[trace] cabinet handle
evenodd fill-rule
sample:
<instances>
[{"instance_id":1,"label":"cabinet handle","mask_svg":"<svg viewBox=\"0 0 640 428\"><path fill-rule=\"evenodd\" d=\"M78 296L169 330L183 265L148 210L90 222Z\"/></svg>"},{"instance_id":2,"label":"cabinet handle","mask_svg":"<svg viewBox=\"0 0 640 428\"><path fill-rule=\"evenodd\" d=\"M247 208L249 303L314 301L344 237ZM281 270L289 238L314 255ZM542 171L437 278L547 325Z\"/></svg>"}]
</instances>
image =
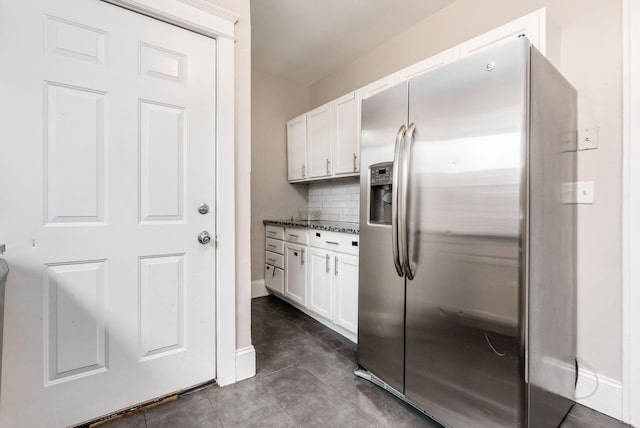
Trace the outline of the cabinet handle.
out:
<instances>
[{"instance_id":1,"label":"cabinet handle","mask_svg":"<svg viewBox=\"0 0 640 428\"><path fill-rule=\"evenodd\" d=\"M270 248L274 248L275 250L276 246L273 244L268 244L266 245Z\"/></svg>"},{"instance_id":2,"label":"cabinet handle","mask_svg":"<svg viewBox=\"0 0 640 428\"><path fill-rule=\"evenodd\" d=\"M267 231L267 234L275 235L276 232L274 231Z\"/></svg>"},{"instance_id":3,"label":"cabinet handle","mask_svg":"<svg viewBox=\"0 0 640 428\"><path fill-rule=\"evenodd\" d=\"M326 162L326 173L329 174L330 174L330 161L327 157Z\"/></svg>"},{"instance_id":4,"label":"cabinet handle","mask_svg":"<svg viewBox=\"0 0 640 428\"><path fill-rule=\"evenodd\" d=\"M300 235L294 234L288 234L289 237L298 238L299 236Z\"/></svg>"},{"instance_id":5,"label":"cabinet handle","mask_svg":"<svg viewBox=\"0 0 640 428\"><path fill-rule=\"evenodd\" d=\"M304 254L305 256L305 252L304 248L302 249L301 250L301 265L303 265L305 261Z\"/></svg>"},{"instance_id":6,"label":"cabinet handle","mask_svg":"<svg viewBox=\"0 0 640 428\"><path fill-rule=\"evenodd\" d=\"M271 258L269 258L266 260L270 261L270 262L275 264L276 260Z\"/></svg>"},{"instance_id":7,"label":"cabinet handle","mask_svg":"<svg viewBox=\"0 0 640 428\"><path fill-rule=\"evenodd\" d=\"M302 168L302 175L304 179L306 176L306 167L303 163Z\"/></svg>"},{"instance_id":8,"label":"cabinet handle","mask_svg":"<svg viewBox=\"0 0 640 428\"><path fill-rule=\"evenodd\" d=\"M326 272L329 273L330 271L330 258L329 254L326 254Z\"/></svg>"},{"instance_id":9,"label":"cabinet handle","mask_svg":"<svg viewBox=\"0 0 640 428\"><path fill-rule=\"evenodd\" d=\"M324 241L328 244L335 245L339 245L339 242L331 241Z\"/></svg>"},{"instance_id":10,"label":"cabinet handle","mask_svg":"<svg viewBox=\"0 0 640 428\"><path fill-rule=\"evenodd\" d=\"M335 263L334 272L335 276L338 276L338 258L339 257L335 256Z\"/></svg>"},{"instance_id":11,"label":"cabinet handle","mask_svg":"<svg viewBox=\"0 0 640 428\"><path fill-rule=\"evenodd\" d=\"M357 172L357 155L355 152L353 155L353 172Z\"/></svg>"}]
</instances>

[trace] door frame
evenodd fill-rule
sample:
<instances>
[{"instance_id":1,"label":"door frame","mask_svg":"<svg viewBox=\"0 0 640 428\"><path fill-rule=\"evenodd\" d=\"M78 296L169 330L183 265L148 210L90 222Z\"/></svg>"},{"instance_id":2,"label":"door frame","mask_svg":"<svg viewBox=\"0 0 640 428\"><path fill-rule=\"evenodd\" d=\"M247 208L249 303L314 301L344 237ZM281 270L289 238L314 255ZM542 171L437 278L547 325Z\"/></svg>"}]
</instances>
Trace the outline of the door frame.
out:
<instances>
[{"instance_id":1,"label":"door frame","mask_svg":"<svg viewBox=\"0 0 640 428\"><path fill-rule=\"evenodd\" d=\"M622 322L622 420L635 426L640 426L640 312L632 309L640 307L640 266L637 262L640 258L640 56L637 52L640 48L640 27L631 25L640 21L640 0L622 0L623 20L623 38L622 42L623 60L623 158L622 257Z\"/></svg>"},{"instance_id":2,"label":"door frame","mask_svg":"<svg viewBox=\"0 0 640 428\"><path fill-rule=\"evenodd\" d=\"M216 292L215 310L216 314L216 381L220 386L236 383L236 278L235 267L236 263L235 220L235 189L234 72L234 58L235 24L240 16L203 0L100 0L203 35L215 39L217 47L216 70L216 146L215 150L216 184Z\"/></svg>"}]
</instances>

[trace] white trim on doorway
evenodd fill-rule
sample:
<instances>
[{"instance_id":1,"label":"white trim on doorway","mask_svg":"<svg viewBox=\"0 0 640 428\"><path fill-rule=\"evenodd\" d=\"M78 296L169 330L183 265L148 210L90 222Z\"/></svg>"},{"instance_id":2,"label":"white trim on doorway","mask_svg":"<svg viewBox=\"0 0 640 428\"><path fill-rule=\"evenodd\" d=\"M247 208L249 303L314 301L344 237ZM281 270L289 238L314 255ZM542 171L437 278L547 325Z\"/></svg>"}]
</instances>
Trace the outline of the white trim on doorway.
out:
<instances>
[{"instance_id":1,"label":"white trim on doorway","mask_svg":"<svg viewBox=\"0 0 640 428\"><path fill-rule=\"evenodd\" d=\"M623 256L622 275L623 279L622 302L623 311L622 394L622 420L640 428L640 313L637 309L640 305L640 228L640 53L640 29L637 24L640 20L640 0L623 0L623 216L622 220Z\"/></svg>"},{"instance_id":2,"label":"white trim on doorway","mask_svg":"<svg viewBox=\"0 0 640 428\"><path fill-rule=\"evenodd\" d=\"M205 7L204 2L197 0L101 0L195 32L217 40L217 65L216 134L216 205L225 209L216 209L216 267L216 382L222 386L234 383L239 380L238 375L245 376L252 366L255 374L255 352L240 350L236 354L236 280L235 267L236 263L235 192L235 141L234 118L235 105L234 82L234 25L239 16L209 3ZM238 361L242 361L241 371L237 370ZM253 358L253 366L248 360Z\"/></svg>"}]
</instances>

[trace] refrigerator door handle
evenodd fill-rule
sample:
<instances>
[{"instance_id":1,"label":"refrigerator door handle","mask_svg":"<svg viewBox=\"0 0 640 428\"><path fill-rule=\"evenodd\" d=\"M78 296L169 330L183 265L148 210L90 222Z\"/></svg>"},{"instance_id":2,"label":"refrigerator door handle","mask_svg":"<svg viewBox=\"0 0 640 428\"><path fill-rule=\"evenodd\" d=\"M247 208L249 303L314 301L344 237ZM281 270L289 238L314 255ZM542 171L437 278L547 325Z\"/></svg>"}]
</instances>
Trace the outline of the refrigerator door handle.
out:
<instances>
[{"instance_id":1,"label":"refrigerator door handle","mask_svg":"<svg viewBox=\"0 0 640 428\"><path fill-rule=\"evenodd\" d=\"M401 156L406 126L403 124L399 129L396 136L395 143L393 169L392 205L392 250L395 268L400 277L404 276L400 255L398 242L399 234L398 222L399 212L398 214L399 207L398 190L400 183L400 178Z\"/></svg>"},{"instance_id":2,"label":"refrigerator door handle","mask_svg":"<svg viewBox=\"0 0 640 428\"><path fill-rule=\"evenodd\" d=\"M403 145L402 164L402 176L400 190L400 219L398 227L400 234L400 257L402 261L405 274L408 280L413 280L414 276L411 266L409 254L408 227L408 211L407 206L411 153L416 126L413 122L409 127L405 134L405 144Z\"/></svg>"}]
</instances>

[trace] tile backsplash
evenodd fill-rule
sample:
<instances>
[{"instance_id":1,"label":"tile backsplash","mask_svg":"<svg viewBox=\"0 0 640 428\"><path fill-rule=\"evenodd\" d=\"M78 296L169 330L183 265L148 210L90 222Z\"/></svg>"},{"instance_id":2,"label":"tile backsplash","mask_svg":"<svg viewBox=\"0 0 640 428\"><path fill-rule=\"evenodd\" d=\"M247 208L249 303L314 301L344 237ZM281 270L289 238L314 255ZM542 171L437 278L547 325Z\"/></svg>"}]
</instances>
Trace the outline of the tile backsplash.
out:
<instances>
[{"instance_id":1,"label":"tile backsplash","mask_svg":"<svg viewBox=\"0 0 640 428\"><path fill-rule=\"evenodd\" d=\"M334 221L359 222L360 186L358 177L352 179L333 182L311 183L308 188L309 211L317 210L321 212L320 219Z\"/></svg>"}]
</instances>

